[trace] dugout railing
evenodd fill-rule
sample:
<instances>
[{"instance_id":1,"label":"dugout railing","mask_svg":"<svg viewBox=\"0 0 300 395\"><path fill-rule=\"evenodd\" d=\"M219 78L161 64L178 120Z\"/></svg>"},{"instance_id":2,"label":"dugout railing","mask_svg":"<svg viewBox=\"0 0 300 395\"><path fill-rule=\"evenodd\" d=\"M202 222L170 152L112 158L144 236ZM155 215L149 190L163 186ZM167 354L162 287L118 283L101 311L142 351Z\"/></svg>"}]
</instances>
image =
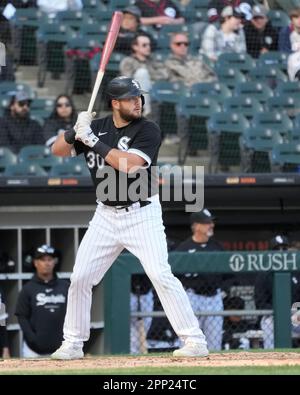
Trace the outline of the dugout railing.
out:
<instances>
[{"instance_id":1,"label":"dugout railing","mask_svg":"<svg viewBox=\"0 0 300 395\"><path fill-rule=\"evenodd\" d=\"M300 253L293 251L253 251L249 252L220 252L198 253L191 254L187 253L169 253L169 262L175 275L189 272L208 273L244 273L273 272L273 310L243 311L243 314L253 313L253 315L262 315L266 313L274 315L274 340L275 348L288 348L292 346L291 325L291 309L292 305L291 290L291 273L300 270ZM129 302L131 285L131 275L144 273L143 269L137 258L130 254L122 254L106 275L104 281L104 352L112 354L126 354L130 352L130 323L131 315Z\"/></svg>"}]
</instances>

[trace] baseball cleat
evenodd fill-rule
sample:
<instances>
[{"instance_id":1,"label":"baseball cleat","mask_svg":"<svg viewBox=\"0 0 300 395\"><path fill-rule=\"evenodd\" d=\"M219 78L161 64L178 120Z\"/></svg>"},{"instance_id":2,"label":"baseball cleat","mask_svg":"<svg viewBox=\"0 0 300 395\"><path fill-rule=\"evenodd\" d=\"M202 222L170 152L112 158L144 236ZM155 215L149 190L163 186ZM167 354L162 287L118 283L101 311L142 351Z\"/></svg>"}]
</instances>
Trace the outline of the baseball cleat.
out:
<instances>
[{"instance_id":1,"label":"baseball cleat","mask_svg":"<svg viewBox=\"0 0 300 395\"><path fill-rule=\"evenodd\" d=\"M59 349L58 349L51 355L51 359L62 360L69 360L80 359L84 357L84 354L82 350L82 347L76 345L76 344L64 341Z\"/></svg>"},{"instance_id":2,"label":"baseball cleat","mask_svg":"<svg viewBox=\"0 0 300 395\"><path fill-rule=\"evenodd\" d=\"M206 345L204 344L191 342L187 342L183 347L173 352L173 356L180 357L205 357L209 355L209 352Z\"/></svg>"}]
</instances>

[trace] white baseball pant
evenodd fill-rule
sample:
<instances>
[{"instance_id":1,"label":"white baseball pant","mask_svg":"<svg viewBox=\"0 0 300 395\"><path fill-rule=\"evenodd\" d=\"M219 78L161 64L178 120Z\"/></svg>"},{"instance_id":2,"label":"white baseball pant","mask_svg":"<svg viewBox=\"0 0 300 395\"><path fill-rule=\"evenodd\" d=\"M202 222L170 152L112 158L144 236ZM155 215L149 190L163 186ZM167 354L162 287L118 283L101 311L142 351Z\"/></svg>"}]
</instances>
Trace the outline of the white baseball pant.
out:
<instances>
[{"instance_id":1,"label":"white baseball pant","mask_svg":"<svg viewBox=\"0 0 300 395\"><path fill-rule=\"evenodd\" d=\"M194 314L187 295L178 279L172 274L168 259L167 245L162 218L162 213L158 194L148 199L152 203L140 209L139 203L133 205L128 211L111 208L99 203L93 218L85 235L79 247L69 289L67 309L64 326L64 339L82 346L84 341L88 340L90 333L90 317L92 297L92 287L98 284L112 264L121 252L125 248L138 258L156 290L166 314L177 335L184 341L188 340L206 344L205 336L199 327L198 321Z\"/></svg>"}]
</instances>

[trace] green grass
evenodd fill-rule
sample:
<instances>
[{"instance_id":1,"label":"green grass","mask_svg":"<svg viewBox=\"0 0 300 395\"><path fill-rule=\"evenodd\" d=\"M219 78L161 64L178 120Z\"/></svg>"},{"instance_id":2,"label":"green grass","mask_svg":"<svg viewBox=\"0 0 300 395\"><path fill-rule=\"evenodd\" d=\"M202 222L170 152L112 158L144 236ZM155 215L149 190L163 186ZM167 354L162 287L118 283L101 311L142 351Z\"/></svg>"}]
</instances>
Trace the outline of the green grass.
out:
<instances>
[{"instance_id":1,"label":"green grass","mask_svg":"<svg viewBox=\"0 0 300 395\"><path fill-rule=\"evenodd\" d=\"M156 368L146 367L127 369L97 369L89 370L91 369L81 370L65 370L61 369L57 370L43 372L23 371L19 370L11 372L0 371L0 375L7 375L5 374L14 375L300 375L300 370L299 366L286 366L258 367L253 366L251 367L170 367Z\"/></svg>"}]
</instances>

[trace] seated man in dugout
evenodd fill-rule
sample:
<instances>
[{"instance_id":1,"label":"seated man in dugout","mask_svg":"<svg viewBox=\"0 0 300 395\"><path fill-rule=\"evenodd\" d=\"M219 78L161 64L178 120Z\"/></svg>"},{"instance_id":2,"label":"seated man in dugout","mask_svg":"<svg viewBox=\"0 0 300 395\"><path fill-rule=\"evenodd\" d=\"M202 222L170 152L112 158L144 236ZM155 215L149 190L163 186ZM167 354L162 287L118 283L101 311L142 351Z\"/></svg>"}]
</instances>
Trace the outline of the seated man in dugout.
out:
<instances>
[{"instance_id":1,"label":"seated man in dugout","mask_svg":"<svg viewBox=\"0 0 300 395\"><path fill-rule=\"evenodd\" d=\"M189 54L189 48L190 42L187 34L183 32L180 32L171 34L170 45L171 52L165 63L169 81L174 82L183 82L188 87L189 87L196 83L215 81L217 77L213 70L199 57L195 57Z\"/></svg>"}]
</instances>

